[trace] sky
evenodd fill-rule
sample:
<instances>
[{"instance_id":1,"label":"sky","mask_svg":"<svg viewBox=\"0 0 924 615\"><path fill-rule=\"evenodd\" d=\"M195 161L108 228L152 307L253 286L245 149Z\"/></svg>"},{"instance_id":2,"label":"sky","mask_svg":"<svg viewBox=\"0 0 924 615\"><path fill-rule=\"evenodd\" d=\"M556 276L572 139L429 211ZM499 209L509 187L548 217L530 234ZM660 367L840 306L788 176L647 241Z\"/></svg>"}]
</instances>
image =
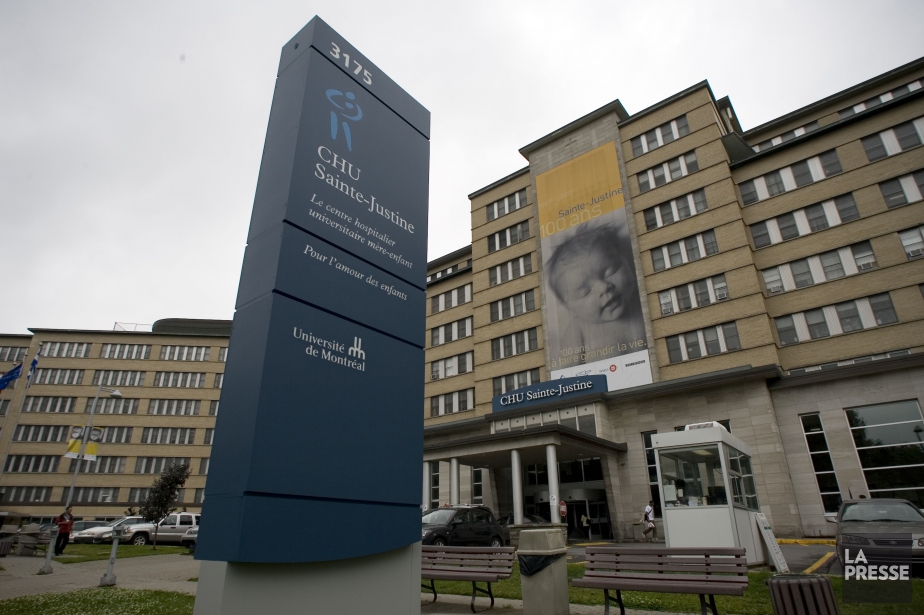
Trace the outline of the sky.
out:
<instances>
[{"instance_id":1,"label":"sky","mask_svg":"<svg viewBox=\"0 0 924 615\"><path fill-rule=\"evenodd\" d=\"M431 112L429 260L470 244L470 193L527 165L518 149L618 97L631 115L706 78L717 98L729 95L746 130L924 55L924 37L908 35L910 24L924 24L924 3L919 0L759 1L469 1L464 3L395 1L83 1L1 0L0 5L0 244L6 272L0 285L0 333L27 333L29 328L112 329L115 321L148 324L163 318L231 319L281 47L317 14Z\"/></svg>"}]
</instances>

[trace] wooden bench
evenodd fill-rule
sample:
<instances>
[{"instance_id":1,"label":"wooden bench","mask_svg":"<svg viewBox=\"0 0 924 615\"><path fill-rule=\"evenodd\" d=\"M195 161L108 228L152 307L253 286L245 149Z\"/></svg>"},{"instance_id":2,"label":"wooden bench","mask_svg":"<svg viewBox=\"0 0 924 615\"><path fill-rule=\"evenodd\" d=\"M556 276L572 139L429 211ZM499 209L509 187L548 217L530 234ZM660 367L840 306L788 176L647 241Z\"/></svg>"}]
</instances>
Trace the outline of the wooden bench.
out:
<instances>
[{"instance_id":1,"label":"wooden bench","mask_svg":"<svg viewBox=\"0 0 924 615\"><path fill-rule=\"evenodd\" d=\"M470 581L472 585L472 594L471 609L474 614L476 594L481 593L491 598L490 608L494 607L494 599L491 584L511 576L515 559L515 549L511 547L468 547L434 546L424 545L422 549L421 577L430 581L429 585L422 583L420 587L430 590L433 594L433 603L437 600L435 580L454 581ZM478 587L476 583L487 583L487 590Z\"/></svg>"},{"instance_id":2,"label":"wooden bench","mask_svg":"<svg viewBox=\"0 0 924 615\"><path fill-rule=\"evenodd\" d=\"M714 595L743 595L748 586L747 565L744 548L656 548L590 547L586 548L585 577L571 581L572 586L603 589L605 601L605 615L609 615L609 608L611 601L619 605L621 615L626 615L621 595L621 591L634 591L699 594L702 615L706 615L707 595L713 615L717 615ZM612 590L617 591L615 600L608 594Z\"/></svg>"}]
</instances>

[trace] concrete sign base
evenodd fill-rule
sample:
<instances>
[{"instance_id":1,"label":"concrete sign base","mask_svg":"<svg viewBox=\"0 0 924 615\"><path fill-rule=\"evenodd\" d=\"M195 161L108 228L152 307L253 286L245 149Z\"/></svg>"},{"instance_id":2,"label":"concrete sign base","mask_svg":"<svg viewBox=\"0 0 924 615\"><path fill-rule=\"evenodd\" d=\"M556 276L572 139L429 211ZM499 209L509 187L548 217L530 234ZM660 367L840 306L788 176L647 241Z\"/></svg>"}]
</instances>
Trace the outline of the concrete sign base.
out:
<instances>
[{"instance_id":1,"label":"concrete sign base","mask_svg":"<svg viewBox=\"0 0 924 615\"><path fill-rule=\"evenodd\" d=\"M254 564L202 561L200 571L194 615L252 615L259 613L277 615L351 613L375 613L379 615L420 615L420 576L421 546L419 542L409 546L380 554L344 560L296 564Z\"/></svg>"}]
</instances>

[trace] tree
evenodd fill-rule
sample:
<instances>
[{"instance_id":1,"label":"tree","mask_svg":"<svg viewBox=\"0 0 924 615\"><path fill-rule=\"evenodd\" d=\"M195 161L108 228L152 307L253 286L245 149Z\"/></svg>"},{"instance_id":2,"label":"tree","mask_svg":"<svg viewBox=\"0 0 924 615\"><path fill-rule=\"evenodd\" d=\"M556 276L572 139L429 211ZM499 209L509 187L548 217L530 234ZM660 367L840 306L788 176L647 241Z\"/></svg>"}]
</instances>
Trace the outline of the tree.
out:
<instances>
[{"instance_id":1,"label":"tree","mask_svg":"<svg viewBox=\"0 0 924 615\"><path fill-rule=\"evenodd\" d=\"M177 510L176 505L179 491L184 485L190 474L190 468L186 465L171 464L164 470L159 478L155 479L148 493L140 505L139 513L146 521L154 524L154 549L156 545L159 526L161 520Z\"/></svg>"}]
</instances>

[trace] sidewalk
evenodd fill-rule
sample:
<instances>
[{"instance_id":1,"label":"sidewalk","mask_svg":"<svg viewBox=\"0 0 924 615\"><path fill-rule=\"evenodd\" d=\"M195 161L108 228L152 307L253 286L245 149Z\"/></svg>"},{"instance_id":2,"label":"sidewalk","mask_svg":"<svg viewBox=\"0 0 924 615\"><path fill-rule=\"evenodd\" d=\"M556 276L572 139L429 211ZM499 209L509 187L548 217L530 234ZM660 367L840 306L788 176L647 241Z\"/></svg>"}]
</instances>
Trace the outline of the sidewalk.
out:
<instances>
[{"instance_id":1,"label":"sidewalk","mask_svg":"<svg viewBox=\"0 0 924 615\"><path fill-rule=\"evenodd\" d=\"M66 564L52 561L54 573L47 575L36 575L45 559L37 556L23 557L11 555L0 559L0 564L4 569L0 574L0 600L22 596L47 593L61 593L81 589L97 587L107 568L108 560ZM199 575L199 562L187 555L170 554L129 558L117 560L114 571L118 587L129 589L150 589L195 594L197 584L187 580Z\"/></svg>"}]
</instances>

